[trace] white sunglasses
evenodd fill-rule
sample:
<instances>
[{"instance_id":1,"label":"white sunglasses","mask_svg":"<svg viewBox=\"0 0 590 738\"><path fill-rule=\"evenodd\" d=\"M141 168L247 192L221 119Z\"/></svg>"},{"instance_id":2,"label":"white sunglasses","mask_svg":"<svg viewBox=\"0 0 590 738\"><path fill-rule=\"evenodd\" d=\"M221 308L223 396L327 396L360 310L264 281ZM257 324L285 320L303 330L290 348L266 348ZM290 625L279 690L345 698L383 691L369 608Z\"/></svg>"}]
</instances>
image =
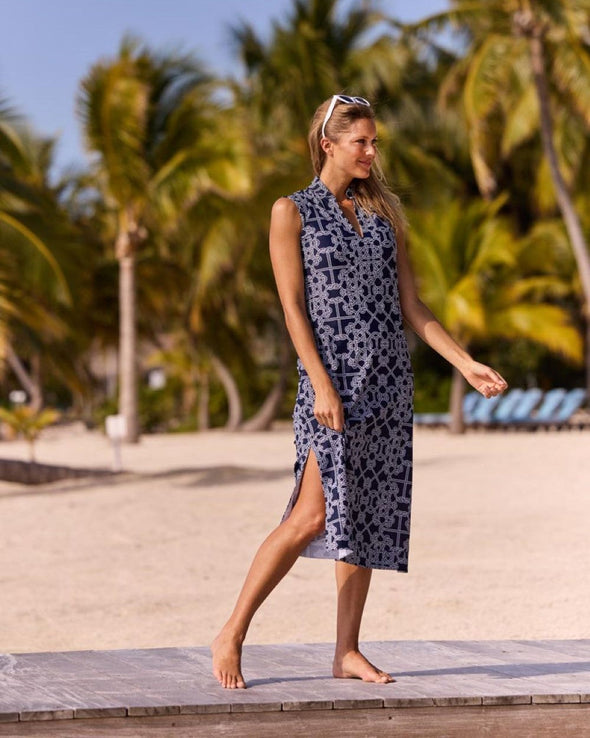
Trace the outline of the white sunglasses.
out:
<instances>
[{"instance_id":1,"label":"white sunglasses","mask_svg":"<svg viewBox=\"0 0 590 738\"><path fill-rule=\"evenodd\" d=\"M331 116L338 101L346 104L353 104L362 105L370 107L370 102L362 97L357 97L337 94L332 97L331 102L324 119L321 130L322 138L325 138L325 127Z\"/></svg>"}]
</instances>

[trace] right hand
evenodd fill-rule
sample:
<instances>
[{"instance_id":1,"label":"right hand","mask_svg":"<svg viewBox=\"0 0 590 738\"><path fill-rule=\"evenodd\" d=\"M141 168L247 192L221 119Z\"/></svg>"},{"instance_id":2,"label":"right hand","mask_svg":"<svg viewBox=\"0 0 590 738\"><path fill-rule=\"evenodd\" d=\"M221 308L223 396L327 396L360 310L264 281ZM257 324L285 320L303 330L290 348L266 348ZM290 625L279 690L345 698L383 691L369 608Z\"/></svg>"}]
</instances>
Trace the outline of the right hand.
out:
<instances>
[{"instance_id":1,"label":"right hand","mask_svg":"<svg viewBox=\"0 0 590 738\"><path fill-rule=\"evenodd\" d=\"M340 397L333 386L333 384L315 391L314 416L320 424L339 432L344 429L344 408Z\"/></svg>"}]
</instances>

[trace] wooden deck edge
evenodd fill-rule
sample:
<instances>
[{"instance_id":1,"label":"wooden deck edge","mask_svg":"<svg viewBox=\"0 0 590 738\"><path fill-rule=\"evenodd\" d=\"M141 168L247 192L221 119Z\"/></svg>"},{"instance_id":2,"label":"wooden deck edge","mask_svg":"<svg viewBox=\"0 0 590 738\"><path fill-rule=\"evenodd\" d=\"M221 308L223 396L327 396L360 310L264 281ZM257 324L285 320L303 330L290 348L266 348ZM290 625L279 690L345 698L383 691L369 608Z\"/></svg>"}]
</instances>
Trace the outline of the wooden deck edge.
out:
<instances>
[{"instance_id":1,"label":"wooden deck edge","mask_svg":"<svg viewBox=\"0 0 590 738\"><path fill-rule=\"evenodd\" d=\"M192 738L196 735L206 735L212 738L235 735L245 738L299 738L312 735L324 738L357 738L360 734L374 738L389 738L393 735L402 735L406 738L439 738L443 734L449 738L471 738L476 735L489 735L498 738L567 738L576 738L587 734L590 703L537 704L532 702L525 705L478 705L417 707L406 709L385 708L350 710L323 709L307 711L303 714L296 711L278 711L183 715L164 715L99 719L0 723L0 736L38 738L53 736L60 738L93 738L97 736L113 736L124 732L129 738L162 737Z\"/></svg>"},{"instance_id":2,"label":"wooden deck edge","mask_svg":"<svg viewBox=\"0 0 590 738\"><path fill-rule=\"evenodd\" d=\"M579 705L590 710L590 694L517 694L481 696L427 697L406 697L382 699L286 701L282 702L255 702L181 705L129 706L119 706L96 708L52 709L0 713L0 727L7 724L75 720L95 720L121 718L131 719L148 717L181 716L192 717L235 714L281 712L290 713L307 711L340 713L349 710L395 710L406 711L425 708L431 709L493 707L536 707L546 705Z\"/></svg>"}]
</instances>

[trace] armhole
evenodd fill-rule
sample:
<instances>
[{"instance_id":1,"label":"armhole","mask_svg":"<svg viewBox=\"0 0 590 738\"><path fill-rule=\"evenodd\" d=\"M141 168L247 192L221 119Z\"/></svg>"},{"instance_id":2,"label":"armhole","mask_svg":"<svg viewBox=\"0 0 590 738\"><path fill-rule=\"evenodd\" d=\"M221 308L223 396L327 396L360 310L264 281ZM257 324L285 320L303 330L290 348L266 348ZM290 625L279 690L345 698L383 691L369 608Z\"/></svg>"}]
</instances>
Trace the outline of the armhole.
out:
<instances>
[{"instance_id":1,"label":"armhole","mask_svg":"<svg viewBox=\"0 0 590 738\"><path fill-rule=\"evenodd\" d=\"M301 224L301 234L305 225L305 221L301 206L293 194L286 197L296 206L299 215Z\"/></svg>"}]
</instances>

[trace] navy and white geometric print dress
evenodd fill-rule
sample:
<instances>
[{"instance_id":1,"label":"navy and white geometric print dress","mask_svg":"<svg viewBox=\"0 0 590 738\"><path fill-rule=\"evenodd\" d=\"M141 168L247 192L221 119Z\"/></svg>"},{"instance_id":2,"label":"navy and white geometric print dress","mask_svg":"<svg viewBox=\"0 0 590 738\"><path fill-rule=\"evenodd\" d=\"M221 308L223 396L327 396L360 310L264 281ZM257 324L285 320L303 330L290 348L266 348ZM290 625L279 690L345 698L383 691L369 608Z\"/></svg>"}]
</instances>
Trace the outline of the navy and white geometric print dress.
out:
<instances>
[{"instance_id":1,"label":"navy and white geometric print dress","mask_svg":"<svg viewBox=\"0 0 590 738\"><path fill-rule=\"evenodd\" d=\"M293 416L296 448L295 488L283 518L287 517L296 501L308 453L312 448L318 461L326 505L325 532L313 540L301 555L336 559L364 567L408 571L412 474L413 376L403 328L398 289L395 234L389 223L358 208L356 212L363 236L359 236L330 191L317 176L310 186L289 196L298 208L302 220L301 245L307 310L321 359L344 405L345 427L341 433L318 423L313 414L314 392L301 360L297 360L299 383Z\"/></svg>"}]
</instances>

